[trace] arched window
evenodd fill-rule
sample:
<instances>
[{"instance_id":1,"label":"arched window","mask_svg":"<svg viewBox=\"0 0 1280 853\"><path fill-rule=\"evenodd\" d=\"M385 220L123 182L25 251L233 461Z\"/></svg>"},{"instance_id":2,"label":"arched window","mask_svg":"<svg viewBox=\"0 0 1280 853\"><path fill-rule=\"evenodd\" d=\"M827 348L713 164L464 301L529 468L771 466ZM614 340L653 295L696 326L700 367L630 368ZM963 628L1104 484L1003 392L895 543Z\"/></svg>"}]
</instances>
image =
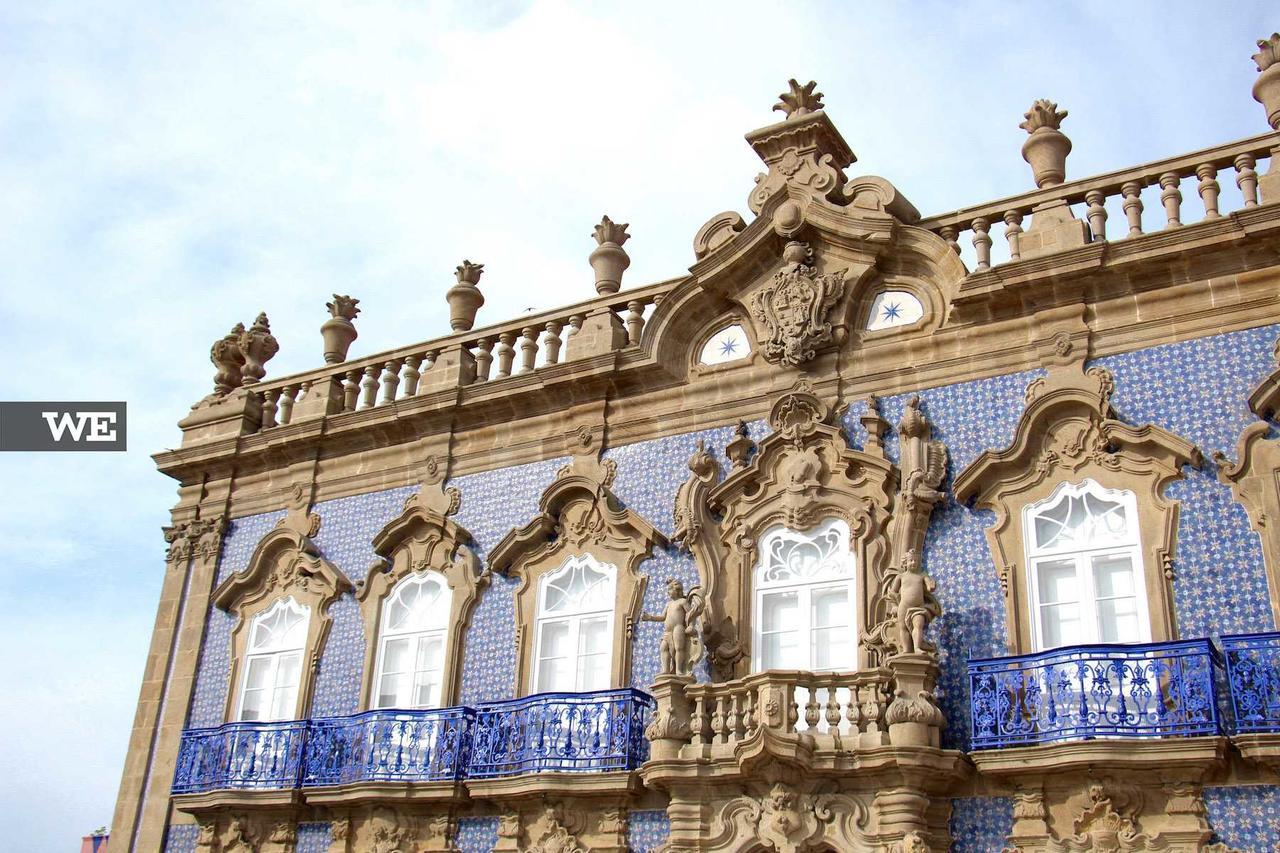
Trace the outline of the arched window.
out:
<instances>
[{"instance_id":1,"label":"arched window","mask_svg":"<svg viewBox=\"0 0 1280 853\"><path fill-rule=\"evenodd\" d=\"M713 366L747 358L751 353L751 347L746 331L740 323L732 323L716 331L706 340L699 354L699 364Z\"/></svg>"},{"instance_id":2,"label":"arched window","mask_svg":"<svg viewBox=\"0 0 1280 853\"><path fill-rule=\"evenodd\" d=\"M616 566L602 563L587 555L570 557L561 569L542 577L539 584L533 681L535 692L581 692L604 689L611 686Z\"/></svg>"},{"instance_id":3,"label":"arched window","mask_svg":"<svg viewBox=\"0 0 1280 853\"><path fill-rule=\"evenodd\" d=\"M303 652L307 638L310 608L299 604L291 595L280 599L253 619L246 655L237 719L243 721L267 721L292 719L296 715Z\"/></svg>"},{"instance_id":4,"label":"arched window","mask_svg":"<svg viewBox=\"0 0 1280 853\"><path fill-rule=\"evenodd\" d=\"M769 528L761 537L754 577L755 617L754 670L793 669L812 671L851 670L857 665L857 635L855 562L849 546L850 531L846 521L829 518L807 532L796 532L780 525Z\"/></svg>"},{"instance_id":5,"label":"arched window","mask_svg":"<svg viewBox=\"0 0 1280 853\"><path fill-rule=\"evenodd\" d=\"M441 703L446 644L451 608L451 594L442 576L430 570L404 577L385 601L380 622L376 688L376 708L417 709L439 707Z\"/></svg>"},{"instance_id":6,"label":"arched window","mask_svg":"<svg viewBox=\"0 0 1280 853\"><path fill-rule=\"evenodd\" d=\"M918 297L906 291L891 290L878 293L873 300L868 313L866 329L872 331L913 324L920 320L924 313L924 307Z\"/></svg>"},{"instance_id":7,"label":"arched window","mask_svg":"<svg viewBox=\"0 0 1280 853\"><path fill-rule=\"evenodd\" d=\"M1106 490L1088 478L1078 485L1062 484L1047 498L1024 509L1024 531L1030 576L1033 641L1037 650L1078 644L1146 642L1151 638L1143 570L1136 498L1130 490Z\"/></svg>"}]
</instances>

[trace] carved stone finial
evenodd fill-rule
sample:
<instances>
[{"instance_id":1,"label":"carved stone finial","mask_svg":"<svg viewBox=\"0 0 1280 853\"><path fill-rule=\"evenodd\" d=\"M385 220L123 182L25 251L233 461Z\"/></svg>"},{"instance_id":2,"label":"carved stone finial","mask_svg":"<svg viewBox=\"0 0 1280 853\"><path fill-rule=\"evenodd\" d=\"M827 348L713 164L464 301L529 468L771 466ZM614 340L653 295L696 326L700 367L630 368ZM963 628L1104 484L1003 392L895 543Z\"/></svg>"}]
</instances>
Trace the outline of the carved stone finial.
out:
<instances>
[{"instance_id":1,"label":"carved stone finial","mask_svg":"<svg viewBox=\"0 0 1280 853\"><path fill-rule=\"evenodd\" d=\"M214 342L211 348L210 359L217 369L214 379L214 396L223 397L241 385L242 378L242 370L245 360L244 354L240 348L240 339L246 333L242 323L237 323L226 336Z\"/></svg>"},{"instance_id":2,"label":"carved stone finial","mask_svg":"<svg viewBox=\"0 0 1280 853\"><path fill-rule=\"evenodd\" d=\"M453 331L467 331L473 327L478 310L485 302L483 295L477 286L484 269L483 264L475 264L465 259L455 270L457 283L446 292L446 299L450 308L450 324Z\"/></svg>"},{"instance_id":3,"label":"carved stone finial","mask_svg":"<svg viewBox=\"0 0 1280 853\"><path fill-rule=\"evenodd\" d=\"M735 438L725 447L725 453L735 470L745 467L755 446L754 442L750 439L745 421L739 421L735 431ZM690 465L692 469L692 459Z\"/></svg>"},{"instance_id":4,"label":"carved stone finial","mask_svg":"<svg viewBox=\"0 0 1280 853\"><path fill-rule=\"evenodd\" d=\"M1275 33L1269 39L1257 41L1259 52L1252 57L1256 64L1260 73L1253 86L1252 90L1253 98L1263 105L1266 111L1268 122L1273 129L1280 129L1280 33Z\"/></svg>"},{"instance_id":5,"label":"carved stone finial","mask_svg":"<svg viewBox=\"0 0 1280 853\"><path fill-rule=\"evenodd\" d=\"M1065 161L1072 148L1069 138L1060 131L1061 122L1068 114L1066 110L1059 111L1055 102L1039 98L1025 115L1025 121L1018 126L1028 132L1029 137L1022 147L1022 156L1031 165L1036 186L1041 188L1061 184L1065 179Z\"/></svg>"},{"instance_id":6,"label":"carved stone finial","mask_svg":"<svg viewBox=\"0 0 1280 853\"><path fill-rule=\"evenodd\" d=\"M929 426L920 408L920 399L918 394L912 396L905 409L899 425L899 432L906 437L917 437L923 435Z\"/></svg>"},{"instance_id":7,"label":"carved stone finial","mask_svg":"<svg viewBox=\"0 0 1280 853\"><path fill-rule=\"evenodd\" d=\"M238 343L244 358L244 366L242 372L242 384L247 386L259 382L265 374L265 365L279 350L279 343L271 333L268 316L264 312L259 314L250 328L240 334Z\"/></svg>"},{"instance_id":8,"label":"carved stone finial","mask_svg":"<svg viewBox=\"0 0 1280 853\"><path fill-rule=\"evenodd\" d=\"M628 223L616 224L607 216L603 216L600 224L595 227L593 235L598 245L588 258L595 275L595 288L599 294L609 294L619 292L622 274L629 266L630 260L628 255L621 245L631 236L627 233Z\"/></svg>"},{"instance_id":9,"label":"carved stone finial","mask_svg":"<svg viewBox=\"0 0 1280 853\"><path fill-rule=\"evenodd\" d=\"M360 311L358 304L360 300L347 295L333 294L333 302L325 303L332 316L320 327L324 346L324 359L326 363L342 363L346 358L350 345L358 336L353 321Z\"/></svg>"},{"instance_id":10,"label":"carved stone finial","mask_svg":"<svg viewBox=\"0 0 1280 853\"><path fill-rule=\"evenodd\" d=\"M816 82L811 81L802 87L795 78L788 80L789 91L779 95L779 103L774 105L773 110L784 112L788 121L823 109L824 105L822 101L823 93L815 92Z\"/></svg>"}]
</instances>

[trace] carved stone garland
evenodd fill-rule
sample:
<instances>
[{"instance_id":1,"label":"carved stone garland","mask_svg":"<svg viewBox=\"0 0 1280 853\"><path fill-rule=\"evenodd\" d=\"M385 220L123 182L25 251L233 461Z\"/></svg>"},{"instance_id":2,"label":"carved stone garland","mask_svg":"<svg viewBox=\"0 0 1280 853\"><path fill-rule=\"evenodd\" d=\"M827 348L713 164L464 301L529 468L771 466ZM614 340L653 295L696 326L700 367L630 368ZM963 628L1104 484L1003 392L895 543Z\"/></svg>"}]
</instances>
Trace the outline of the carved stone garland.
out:
<instances>
[{"instance_id":1,"label":"carved stone garland","mask_svg":"<svg viewBox=\"0 0 1280 853\"><path fill-rule=\"evenodd\" d=\"M443 673L442 704L448 705L456 702L460 686L463 642L478 593L488 583L489 574L481 571L480 562L470 548L471 534L453 519L461 504L461 493L455 488L444 488L445 469L430 455L424 463L420 489L406 500L403 512L374 536L373 547L379 558L357 590L367 637L364 672L366 676L362 691L362 707L370 707L375 667L382 610L387 597L397 584L407 577L432 571L442 578L452 595Z\"/></svg>"},{"instance_id":2,"label":"carved stone garland","mask_svg":"<svg viewBox=\"0 0 1280 853\"><path fill-rule=\"evenodd\" d=\"M584 426L570 436L568 444L574 456L542 494L537 515L521 528L511 530L489 553L489 568L521 580L517 593L518 656L517 691L530 692L535 638L531 627L536 623L538 582L543 575L559 570L570 557L586 555L616 567L616 621L614 627L611 684L617 688L630 683L631 633L640 615L646 579L637 568L657 548L667 545L666 537L638 514L622 507L610 489L617 467L612 460L600 460L600 449L593 433Z\"/></svg>"},{"instance_id":3,"label":"carved stone garland","mask_svg":"<svg viewBox=\"0 0 1280 853\"><path fill-rule=\"evenodd\" d=\"M1001 451L986 450L954 480L956 498L995 512L996 522L986 532L1005 597L1011 654L1030 652L1032 647L1022 515L1023 508L1047 498L1064 482L1079 483L1088 477L1107 489L1130 490L1136 494L1153 641L1176 638L1171 582L1178 507L1162 495L1166 485L1181 476L1182 465L1201 465L1202 455L1192 443L1152 424L1134 427L1118 420L1110 404L1115 379L1102 367L1084 368L1088 335L1076 342L1067 331L1059 331L1045 344L1043 357L1049 374L1031 381L1026 390L1026 407L1019 420L1013 443Z\"/></svg>"},{"instance_id":4,"label":"carved stone garland","mask_svg":"<svg viewBox=\"0 0 1280 853\"><path fill-rule=\"evenodd\" d=\"M305 660L294 719L305 717L323 644L331 624L328 608L339 595L354 588L338 567L321 557L312 537L319 531L320 515L309 512L310 494L306 486L294 484L288 513L258 544L245 569L225 579L214 592L214 602L217 607L238 616L231 643L232 661L230 687L227 698L227 719L231 719L235 705L242 665L254 617L285 596L292 596L299 604L311 608L304 656Z\"/></svg>"}]
</instances>

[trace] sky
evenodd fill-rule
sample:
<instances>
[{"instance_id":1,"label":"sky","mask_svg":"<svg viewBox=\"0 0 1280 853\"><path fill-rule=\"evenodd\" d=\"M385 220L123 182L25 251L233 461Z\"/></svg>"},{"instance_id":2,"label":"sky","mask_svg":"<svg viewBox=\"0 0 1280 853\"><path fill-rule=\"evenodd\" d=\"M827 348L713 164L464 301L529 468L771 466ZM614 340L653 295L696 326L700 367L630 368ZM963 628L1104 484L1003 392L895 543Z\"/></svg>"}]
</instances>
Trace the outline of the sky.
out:
<instances>
[{"instance_id":1,"label":"sky","mask_svg":"<svg viewBox=\"0 0 1280 853\"><path fill-rule=\"evenodd\" d=\"M1070 112L1062 128L1074 142L1067 177L1082 177L1265 132L1264 110L1251 99L1254 42L1280 27L1273 3L1238 3L1221 15L1190 3L690 3L456 2L69 3L0 4L0 364L0 400L125 400L129 408L129 451L121 454L0 454L0 803L8 836L33 853L75 850L80 836L111 819L164 567L161 527L176 499L176 484L156 471L149 454L179 444L176 421L213 386L208 346L235 324L266 310L282 350L267 366L268 378L320 365L325 302L339 292L362 300L353 356L432 338L449 330L444 294L461 259L484 263L482 324L593 296L589 234L603 213L632 226L624 288L681 275L693 261L691 237L708 218L725 209L742 212L760 165L742 134L782 118L769 110L790 78L817 80L831 116L860 159L849 173L885 176L926 215L1032 189L1018 125L1034 98L1048 97Z\"/></svg>"}]
</instances>

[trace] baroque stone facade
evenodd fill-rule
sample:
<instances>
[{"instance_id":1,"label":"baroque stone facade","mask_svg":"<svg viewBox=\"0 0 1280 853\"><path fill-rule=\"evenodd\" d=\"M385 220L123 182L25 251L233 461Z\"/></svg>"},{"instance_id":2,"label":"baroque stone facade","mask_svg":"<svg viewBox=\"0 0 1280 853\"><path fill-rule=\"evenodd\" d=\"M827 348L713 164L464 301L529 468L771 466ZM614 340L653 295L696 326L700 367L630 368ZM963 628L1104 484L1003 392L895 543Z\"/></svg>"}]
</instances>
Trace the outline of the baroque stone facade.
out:
<instances>
[{"instance_id":1,"label":"baroque stone facade","mask_svg":"<svg viewBox=\"0 0 1280 853\"><path fill-rule=\"evenodd\" d=\"M166 580L111 842L123 850L425 853L429 851L875 851L1262 850L1275 843L1280 726L1266 703L1280 700L1280 651L1268 659L1280 603L1280 456L1277 452L1280 197L1257 163L1280 148L1276 132L1100 177L1066 182L1065 111L1039 100L1023 122L1035 191L939 217L923 217L886 178L848 174L856 159L812 85L793 81L778 106L786 118L746 137L766 166L746 200L754 219L718 213L697 233L689 274L657 285L625 287L627 226L603 218L590 259L597 295L563 310L477 327L482 265L464 261L449 295L453 334L366 360L347 360L359 299L335 295L315 371L267 380L264 365L279 348L264 317L214 343L215 387L183 420L183 446L155 458L182 486L167 538ZM1269 46L1260 55L1259 100L1273 99ZM1122 202L1128 236L1107 223L1107 198ZM1250 651L1232 658L1232 635L1265 634ZM993 259L991 223L1004 221L1005 254ZM1198 194L1205 218L1182 208L1182 189ZM1217 178L1230 170L1240 198L1232 205ZM1165 226L1145 233L1144 197Z\"/></svg>"}]
</instances>

